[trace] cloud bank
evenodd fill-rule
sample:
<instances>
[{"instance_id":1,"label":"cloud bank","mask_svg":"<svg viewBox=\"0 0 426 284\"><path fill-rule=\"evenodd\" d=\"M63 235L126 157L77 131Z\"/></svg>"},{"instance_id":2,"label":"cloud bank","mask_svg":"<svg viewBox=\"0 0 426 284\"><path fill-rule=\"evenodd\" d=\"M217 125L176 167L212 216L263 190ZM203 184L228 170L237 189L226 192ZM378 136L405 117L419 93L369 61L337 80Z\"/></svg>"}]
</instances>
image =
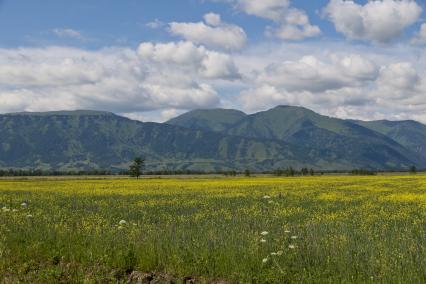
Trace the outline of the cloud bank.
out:
<instances>
[{"instance_id":1,"label":"cloud bank","mask_svg":"<svg viewBox=\"0 0 426 284\"><path fill-rule=\"evenodd\" d=\"M89 109L110 110L122 113L149 111L160 109L183 109L215 106L221 102L217 93L207 80L201 80L200 78L226 79L233 76L234 67L227 57L190 44L178 43L171 45L172 53L178 52L172 56L156 45L157 50L164 52L163 57L157 57L161 62L154 62L142 52L146 46L155 46L144 42L138 51L127 49L107 49L92 51L62 47L9 49L0 49L0 112L57 110L62 109ZM199 62L187 61L192 57L198 58Z\"/></svg>"},{"instance_id":2,"label":"cloud bank","mask_svg":"<svg viewBox=\"0 0 426 284\"><path fill-rule=\"evenodd\" d=\"M341 33L349 39L356 40L363 40L378 43L388 43L401 36L406 28L414 24L419 18L422 12L422 8L415 1L409 0L388 0L370 1L364 5L357 4L353 1L339 0L331 0L327 7L323 10L326 16L334 25L337 31Z\"/></svg>"},{"instance_id":3,"label":"cloud bank","mask_svg":"<svg viewBox=\"0 0 426 284\"><path fill-rule=\"evenodd\" d=\"M0 112L61 110L59 109L87 109L108 110L139 119L164 120L190 109L219 107L238 108L251 113L281 104L301 105L329 115L347 118L376 119L414 119L426 122L426 23L419 22L422 9L414 0L388 0L370 1L362 5L352 1L332 0L322 9L323 21L330 20L345 39L321 39L304 41L322 34L320 28L312 24L307 12L297 8L288 0L216 0L228 3L243 14L263 19L266 36L263 41L252 43L243 28L223 20L218 13L206 13L201 22L174 22L167 24L157 19L148 25L160 32L167 28L167 35L173 37L161 42L144 41L131 48L104 48L96 50L55 46L0 49ZM57 37L76 38L82 35L77 30L57 29L52 31ZM407 30L413 31L409 36Z\"/></svg>"}]
</instances>

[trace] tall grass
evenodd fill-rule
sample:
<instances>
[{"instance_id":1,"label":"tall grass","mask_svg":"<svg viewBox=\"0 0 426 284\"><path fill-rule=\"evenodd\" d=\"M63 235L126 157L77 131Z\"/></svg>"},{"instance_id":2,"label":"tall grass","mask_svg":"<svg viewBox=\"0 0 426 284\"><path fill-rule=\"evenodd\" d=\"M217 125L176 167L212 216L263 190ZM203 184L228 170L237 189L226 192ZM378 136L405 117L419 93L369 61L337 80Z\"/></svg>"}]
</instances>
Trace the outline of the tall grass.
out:
<instances>
[{"instance_id":1,"label":"tall grass","mask_svg":"<svg viewBox=\"0 0 426 284\"><path fill-rule=\"evenodd\" d=\"M248 178L216 179L86 180L52 180L0 181L0 232L0 274L5 282L86 282L90 283L125 282L132 271L159 272L178 277L191 276L206 282L217 279L241 283L426 283L426 177L409 177L387 176L383 177Z\"/></svg>"}]
</instances>

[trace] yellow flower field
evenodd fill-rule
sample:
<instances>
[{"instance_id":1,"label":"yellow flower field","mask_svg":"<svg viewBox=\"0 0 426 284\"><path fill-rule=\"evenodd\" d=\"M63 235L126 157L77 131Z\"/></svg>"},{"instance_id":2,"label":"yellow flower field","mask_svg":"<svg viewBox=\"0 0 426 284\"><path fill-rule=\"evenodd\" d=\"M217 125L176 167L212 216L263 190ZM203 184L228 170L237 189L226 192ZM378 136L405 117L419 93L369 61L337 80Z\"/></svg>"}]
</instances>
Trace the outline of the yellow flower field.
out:
<instances>
[{"instance_id":1,"label":"yellow flower field","mask_svg":"<svg viewBox=\"0 0 426 284\"><path fill-rule=\"evenodd\" d=\"M180 281L185 277L195 279L196 283L218 282L223 283L426 283L426 176L379 176L369 177L325 176L320 177L288 178L262 177L252 178L120 179L58 179L0 180L0 274L4 283L54 283L58 282L87 283L127 283L132 272L152 273Z\"/></svg>"}]
</instances>

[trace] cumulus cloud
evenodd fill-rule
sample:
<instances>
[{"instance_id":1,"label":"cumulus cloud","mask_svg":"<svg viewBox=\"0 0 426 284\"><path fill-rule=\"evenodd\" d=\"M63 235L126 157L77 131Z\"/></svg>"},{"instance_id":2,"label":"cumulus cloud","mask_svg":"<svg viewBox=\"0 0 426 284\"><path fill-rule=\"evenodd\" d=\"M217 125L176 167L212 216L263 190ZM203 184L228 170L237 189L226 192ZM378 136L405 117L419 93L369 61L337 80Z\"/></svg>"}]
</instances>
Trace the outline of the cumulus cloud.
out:
<instances>
[{"instance_id":1,"label":"cumulus cloud","mask_svg":"<svg viewBox=\"0 0 426 284\"><path fill-rule=\"evenodd\" d=\"M298 61L286 61L282 63L275 63L270 65L262 72L258 78L258 82L262 84L267 84L285 89L287 91L299 91L322 92L328 90L340 89L346 86L356 86L375 79L378 74L378 69L373 62L359 55L346 55L342 58L336 56L332 56L329 62L324 62L313 56L305 56Z\"/></svg>"},{"instance_id":2,"label":"cumulus cloud","mask_svg":"<svg viewBox=\"0 0 426 284\"><path fill-rule=\"evenodd\" d=\"M252 50L237 60L241 71L247 76L246 83L239 94L238 101L240 107L247 112L259 111L282 104L295 105L307 107L326 115L348 118L365 119L415 119L426 123L426 73L424 69L426 65L426 57L422 56L424 50L406 47L402 50L398 47L388 49L386 55L381 48L374 48L363 46L354 47L347 44L335 45L321 45L321 50L317 44L313 43L308 46L299 44L261 48L256 48L256 57ZM259 58L264 62L270 62L266 66L258 63Z\"/></svg>"},{"instance_id":3,"label":"cumulus cloud","mask_svg":"<svg viewBox=\"0 0 426 284\"><path fill-rule=\"evenodd\" d=\"M422 92L422 86L425 79L420 76L418 72L413 66L410 62L401 62L397 63L394 63L382 68L380 75L377 81L377 88L376 93L381 93L386 94L386 98L391 98L403 100L408 99L412 99L413 96L417 96L417 94ZM424 97L424 93L420 96Z\"/></svg>"},{"instance_id":4,"label":"cumulus cloud","mask_svg":"<svg viewBox=\"0 0 426 284\"><path fill-rule=\"evenodd\" d=\"M256 111L280 104L299 105L316 109L327 108L332 109L343 105L349 106L366 104L370 99L363 89L372 85L380 77L380 68L372 61L358 54L351 54L343 55L331 54L324 58L313 55L304 56L298 60L287 60L280 63L272 63L259 72L255 72L254 85L249 89L241 91L240 102L246 111Z\"/></svg>"},{"instance_id":5,"label":"cumulus cloud","mask_svg":"<svg viewBox=\"0 0 426 284\"><path fill-rule=\"evenodd\" d=\"M61 47L9 49L0 49L0 112L60 110L58 109L89 109L108 110L134 118L161 121L189 109L218 107L239 108L248 112L261 110L281 104L299 105L313 109L324 114L346 118L377 119L416 119L426 122L426 56L423 48L415 46L391 46L385 49L377 46L356 45L345 42L273 43L251 47L233 55L210 50L190 42L183 41L166 43L143 42L138 49L110 48L94 51ZM217 23L219 18L212 16L205 20L212 24Z\"/></svg>"},{"instance_id":6,"label":"cumulus cloud","mask_svg":"<svg viewBox=\"0 0 426 284\"><path fill-rule=\"evenodd\" d=\"M240 78L240 74L231 57L226 54L209 50L202 46L197 46L190 42L153 43L147 42L140 45L138 49L138 52L141 58L163 64L173 64L189 70L196 70L202 77L210 79L217 79L234 80Z\"/></svg>"},{"instance_id":7,"label":"cumulus cloud","mask_svg":"<svg viewBox=\"0 0 426 284\"><path fill-rule=\"evenodd\" d=\"M324 10L326 16L334 25L337 31L343 34L349 39L370 41L378 43L388 43L401 36L405 29L415 23L422 13L422 8L413 0L387 0L369 1L364 5L357 4L353 1L339 0L331 0Z\"/></svg>"},{"instance_id":8,"label":"cumulus cloud","mask_svg":"<svg viewBox=\"0 0 426 284\"><path fill-rule=\"evenodd\" d=\"M120 113L135 113L145 111L168 109L187 109L216 106L220 103L220 99L214 87L206 80L198 79L197 74L198 70L194 70L189 74L185 74L178 68L172 65L164 65L142 59L137 51L129 49L105 49L97 51L87 51L79 49L60 47L41 48L0 49L0 112L29 111L40 111L66 109L90 109L109 110ZM212 67L208 70L214 76L223 71Z\"/></svg>"},{"instance_id":9,"label":"cumulus cloud","mask_svg":"<svg viewBox=\"0 0 426 284\"><path fill-rule=\"evenodd\" d=\"M276 24L272 27L268 27L266 31L267 35L286 40L301 40L307 38L315 37L321 34L321 31L319 27L311 24L308 16L305 11L292 7L289 0L264 0L260 1L256 0L230 0L229 2L233 3L238 9L243 11L248 14L273 21Z\"/></svg>"},{"instance_id":10,"label":"cumulus cloud","mask_svg":"<svg viewBox=\"0 0 426 284\"><path fill-rule=\"evenodd\" d=\"M204 15L204 22L192 23L182 23L174 22L170 23L170 31L172 34L180 36L189 41L199 44L203 44L209 47L225 49L226 50L241 50L245 45L247 38L246 34L242 28L235 25L228 24L223 22L220 15L212 13L208 14Z\"/></svg>"}]
</instances>

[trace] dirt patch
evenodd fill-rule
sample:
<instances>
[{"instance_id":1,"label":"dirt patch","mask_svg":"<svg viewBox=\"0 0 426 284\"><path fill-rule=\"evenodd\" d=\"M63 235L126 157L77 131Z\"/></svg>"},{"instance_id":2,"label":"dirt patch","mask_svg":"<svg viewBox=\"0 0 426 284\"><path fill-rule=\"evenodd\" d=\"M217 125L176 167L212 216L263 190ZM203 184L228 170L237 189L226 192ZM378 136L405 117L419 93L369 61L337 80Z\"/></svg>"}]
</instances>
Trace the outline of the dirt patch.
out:
<instances>
[{"instance_id":1,"label":"dirt patch","mask_svg":"<svg viewBox=\"0 0 426 284\"><path fill-rule=\"evenodd\" d=\"M181 278L172 276L167 274L157 273L145 273L137 271L133 271L129 275L127 283L130 284L189 284L229 284L229 282L222 280L213 280L197 279L194 277L188 276Z\"/></svg>"}]
</instances>

